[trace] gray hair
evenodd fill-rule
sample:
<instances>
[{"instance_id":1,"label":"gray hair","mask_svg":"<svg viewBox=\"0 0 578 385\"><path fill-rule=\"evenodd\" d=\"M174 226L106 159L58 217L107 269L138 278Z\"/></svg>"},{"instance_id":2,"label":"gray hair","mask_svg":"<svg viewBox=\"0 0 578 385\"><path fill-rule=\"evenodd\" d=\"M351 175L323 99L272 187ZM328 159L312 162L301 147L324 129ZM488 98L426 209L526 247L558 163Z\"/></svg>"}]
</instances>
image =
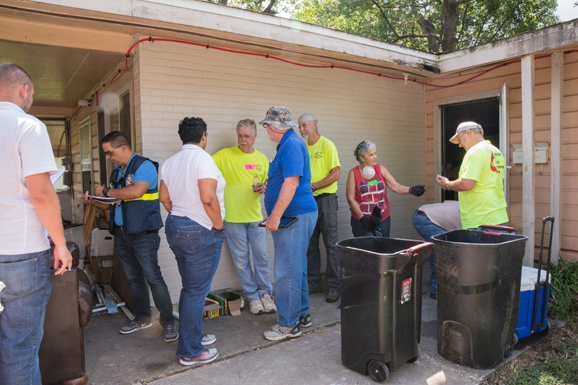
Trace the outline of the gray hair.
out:
<instances>
[{"instance_id":1,"label":"gray hair","mask_svg":"<svg viewBox=\"0 0 578 385\"><path fill-rule=\"evenodd\" d=\"M480 133L483 137L484 133L484 131L481 125L478 124L476 128L473 128L469 129L469 131L474 132Z\"/></svg>"},{"instance_id":2,"label":"gray hair","mask_svg":"<svg viewBox=\"0 0 578 385\"><path fill-rule=\"evenodd\" d=\"M250 119L243 119L238 122L236 126L236 130L238 131L244 128L249 127L254 134L256 134L257 133L256 124L254 120Z\"/></svg>"},{"instance_id":3,"label":"gray hair","mask_svg":"<svg viewBox=\"0 0 578 385\"><path fill-rule=\"evenodd\" d=\"M374 149L376 149L376 144L370 141L362 141L362 142L358 144L358 145L354 151L354 155L359 163L361 164L363 163L361 159L361 157L365 157L366 153Z\"/></svg>"}]
</instances>

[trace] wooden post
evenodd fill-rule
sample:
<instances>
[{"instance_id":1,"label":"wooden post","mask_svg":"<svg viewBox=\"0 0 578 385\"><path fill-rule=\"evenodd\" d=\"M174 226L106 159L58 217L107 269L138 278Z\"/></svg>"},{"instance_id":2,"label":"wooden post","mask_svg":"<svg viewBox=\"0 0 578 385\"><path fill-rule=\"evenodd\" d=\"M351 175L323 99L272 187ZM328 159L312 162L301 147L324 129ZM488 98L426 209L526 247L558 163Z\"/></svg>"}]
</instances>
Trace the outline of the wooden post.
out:
<instances>
[{"instance_id":1,"label":"wooden post","mask_svg":"<svg viewBox=\"0 0 578 385\"><path fill-rule=\"evenodd\" d=\"M526 266L534 267L535 226L534 228L535 214L535 175L534 171L535 165L535 132L534 128L535 124L534 91L534 54L522 57L521 63L522 97L522 138L523 160L523 232L528 238L523 264Z\"/></svg>"},{"instance_id":2,"label":"wooden post","mask_svg":"<svg viewBox=\"0 0 578 385\"><path fill-rule=\"evenodd\" d=\"M564 55L562 52L552 53L551 60L551 150L550 154L551 160L550 212L550 215L555 218L553 230L554 234L549 234L552 238L552 262L557 264L559 257L561 245L561 236L560 232L561 216L561 191L562 187L561 180L562 148L562 133L563 125L562 121L563 109L563 85Z\"/></svg>"}]
</instances>

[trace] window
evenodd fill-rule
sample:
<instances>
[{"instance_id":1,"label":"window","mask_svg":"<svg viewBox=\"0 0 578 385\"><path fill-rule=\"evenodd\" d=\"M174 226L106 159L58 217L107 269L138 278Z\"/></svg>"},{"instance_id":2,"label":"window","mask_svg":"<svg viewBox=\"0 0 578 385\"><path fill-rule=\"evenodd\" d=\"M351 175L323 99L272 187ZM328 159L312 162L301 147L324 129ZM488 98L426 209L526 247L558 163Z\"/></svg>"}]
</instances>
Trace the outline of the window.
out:
<instances>
[{"instance_id":1,"label":"window","mask_svg":"<svg viewBox=\"0 0 578 385\"><path fill-rule=\"evenodd\" d=\"M90 117L88 117L79 123L80 145L81 173L82 173L82 192L88 191L92 192L91 185L91 162L92 158L91 154L92 150L91 146Z\"/></svg>"},{"instance_id":2,"label":"window","mask_svg":"<svg viewBox=\"0 0 578 385\"><path fill-rule=\"evenodd\" d=\"M97 111L99 147L100 184L108 185L108 180L113 168L111 164L107 160L102 149L100 142L104 136L113 131L121 131L128 139L134 152L134 138L132 138L131 104L130 83L128 83L116 92L103 94L99 104L102 108Z\"/></svg>"}]
</instances>

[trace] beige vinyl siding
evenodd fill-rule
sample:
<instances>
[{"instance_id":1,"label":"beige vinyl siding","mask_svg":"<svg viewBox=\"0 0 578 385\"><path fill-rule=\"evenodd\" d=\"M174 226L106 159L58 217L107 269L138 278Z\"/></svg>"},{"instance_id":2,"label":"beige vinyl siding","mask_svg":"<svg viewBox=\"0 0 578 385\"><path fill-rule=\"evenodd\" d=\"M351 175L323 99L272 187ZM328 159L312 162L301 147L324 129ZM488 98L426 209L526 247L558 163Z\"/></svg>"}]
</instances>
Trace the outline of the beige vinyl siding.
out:
<instances>
[{"instance_id":1,"label":"beige vinyl siding","mask_svg":"<svg viewBox=\"0 0 578 385\"><path fill-rule=\"evenodd\" d=\"M187 116L202 117L208 124L208 151L211 155L220 149L237 145L235 126L239 119L250 118L257 122L264 119L266 111L273 106L285 106L291 110L295 122L300 114L307 112L317 115L319 132L334 142L338 150L342 168L338 191L339 203L339 239L351 238L350 215L345 195L345 185L349 170L357 165L352 152L361 140L371 140L377 144L378 162L385 165L399 182L406 185L425 184L424 94L422 86L343 70L302 68L268 59L234 54L173 43L139 44L135 61L135 105L137 138L142 137L142 153L160 163L181 149L181 144L177 132L179 120ZM392 210L392 237L419 238L412 227L411 216L416 207L426 202L424 197L417 198L410 195L399 195L389 191L388 195ZM177 300L181 284L175 261L164 236L160 238L159 261L173 299ZM213 281L213 289L239 286L226 241L219 266ZM270 159L275 156L276 146L269 138L265 130L259 125L255 147ZM274 260L272 238L267 235L272 277Z\"/></svg>"},{"instance_id":2,"label":"beige vinyl siding","mask_svg":"<svg viewBox=\"0 0 578 385\"><path fill-rule=\"evenodd\" d=\"M508 164L512 166L509 175L510 186L509 207L510 225L522 230L522 186L521 165L512 164L512 152L511 143L522 143L522 119L520 63L514 63L493 71L465 84L445 89L435 89L425 86L426 100L427 164L427 178L429 190L427 194L428 203L433 203L433 185L434 181L433 156L433 100L452 96L471 94L476 92L499 89L505 82L509 89L509 139L510 147ZM576 230L578 223L578 53L564 54L564 80L562 148L562 213L561 224L562 248L578 250L578 234ZM550 57L535 59L535 141L550 141L550 100L551 90ZM536 164L536 215L535 224L536 242L540 243L541 222L542 218L549 215L550 205L550 162L541 166ZM490 66L446 76L434 82L436 84L452 84L465 80ZM578 253L562 252L562 257L568 259L578 259Z\"/></svg>"}]
</instances>

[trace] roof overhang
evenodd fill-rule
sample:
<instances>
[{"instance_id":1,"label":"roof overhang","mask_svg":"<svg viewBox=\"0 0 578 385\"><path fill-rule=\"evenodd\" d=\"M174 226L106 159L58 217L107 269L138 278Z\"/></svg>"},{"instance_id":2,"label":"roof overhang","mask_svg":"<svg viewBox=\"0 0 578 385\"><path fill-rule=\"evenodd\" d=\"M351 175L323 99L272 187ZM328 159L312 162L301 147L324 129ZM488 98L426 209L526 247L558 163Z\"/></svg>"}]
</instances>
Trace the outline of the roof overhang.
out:
<instances>
[{"instance_id":1,"label":"roof overhang","mask_svg":"<svg viewBox=\"0 0 578 385\"><path fill-rule=\"evenodd\" d=\"M3 15L18 12L27 12L26 19L41 20L62 26L84 29L95 29L112 34L123 33L127 36L179 37L191 41L270 54L312 63L333 64L346 63L350 66L368 66L398 74L402 72L425 78L435 71L438 59L435 55L327 28L269 15L197 0L127 0L105 1L81 0L35 0L31 1L5 0L0 6ZM117 51L118 44L127 46L124 39L120 43L112 44L110 49Z\"/></svg>"},{"instance_id":2,"label":"roof overhang","mask_svg":"<svg viewBox=\"0 0 578 385\"><path fill-rule=\"evenodd\" d=\"M446 73L499 62L517 59L523 56L533 54L548 54L555 51L565 50L574 48L575 49L578 43L578 19L570 21L534 31L495 41L490 43L461 50L445 54L439 57L439 67L442 74Z\"/></svg>"}]
</instances>

